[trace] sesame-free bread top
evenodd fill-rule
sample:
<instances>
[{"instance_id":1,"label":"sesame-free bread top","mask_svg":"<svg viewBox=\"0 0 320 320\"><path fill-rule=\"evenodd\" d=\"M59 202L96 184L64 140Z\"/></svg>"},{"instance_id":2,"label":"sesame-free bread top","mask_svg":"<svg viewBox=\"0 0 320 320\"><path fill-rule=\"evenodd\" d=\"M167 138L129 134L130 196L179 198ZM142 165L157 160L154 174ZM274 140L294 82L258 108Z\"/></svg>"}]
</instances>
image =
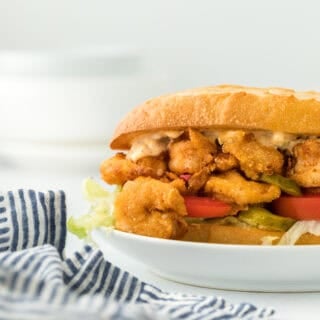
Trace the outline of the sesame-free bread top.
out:
<instances>
[{"instance_id":1,"label":"sesame-free bread top","mask_svg":"<svg viewBox=\"0 0 320 320\"><path fill-rule=\"evenodd\" d=\"M209 87L199 88L153 98L132 110L120 123L116 129L110 144L112 149L129 149L134 138L141 134L162 130L180 130L188 127L202 129L233 129L256 130L267 130L298 134L320 135L320 93L312 91L300 92L289 89L279 88L258 88L230 85L220 85Z\"/></svg>"}]
</instances>

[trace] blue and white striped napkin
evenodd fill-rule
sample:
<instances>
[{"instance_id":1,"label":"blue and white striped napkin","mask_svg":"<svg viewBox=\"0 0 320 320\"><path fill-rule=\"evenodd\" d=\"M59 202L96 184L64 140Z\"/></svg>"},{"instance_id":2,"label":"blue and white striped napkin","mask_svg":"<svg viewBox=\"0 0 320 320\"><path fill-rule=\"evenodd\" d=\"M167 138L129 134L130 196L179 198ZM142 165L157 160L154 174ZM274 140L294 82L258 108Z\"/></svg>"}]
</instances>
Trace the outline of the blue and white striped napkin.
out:
<instances>
[{"instance_id":1,"label":"blue and white striped napkin","mask_svg":"<svg viewBox=\"0 0 320 320\"><path fill-rule=\"evenodd\" d=\"M86 245L81 252L75 252L72 257L64 258L63 254L66 236L66 213L65 196L63 192L36 192L32 190L19 190L0 193L0 319L80 319L153 319L200 319L206 320L241 319L271 319L275 311L268 308L260 308L248 303L232 304L219 297L194 295L179 293L167 293L149 284L143 282L104 259L101 252Z\"/></svg>"}]
</instances>

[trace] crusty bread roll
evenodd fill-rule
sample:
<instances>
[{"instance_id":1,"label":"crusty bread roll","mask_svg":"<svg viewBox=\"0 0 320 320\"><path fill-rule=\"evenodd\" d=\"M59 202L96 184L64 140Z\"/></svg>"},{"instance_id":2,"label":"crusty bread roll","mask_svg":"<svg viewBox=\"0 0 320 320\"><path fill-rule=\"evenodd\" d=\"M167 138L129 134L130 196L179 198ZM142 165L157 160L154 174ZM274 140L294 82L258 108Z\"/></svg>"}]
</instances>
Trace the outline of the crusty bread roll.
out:
<instances>
[{"instance_id":1,"label":"crusty bread roll","mask_svg":"<svg viewBox=\"0 0 320 320\"><path fill-rule=\"evenodd\" d=\"M276 237L272 243L276 245L284 233L285 232L263 230L253 227L245 227L229 225L224 225L205 223L191 223L189 226L188 231L181 240L197 242L217 243L224 244L258 245L261 245L264 237ZM320 244L320 237L309 233L304 233L295 244L302 245Z\"/></svg>"},{"instance_id":2,"label":"crusty bread roll","mask_svg":"<svg viewBox=\"0 0 320 320\"><path fill-rule=\"evenodd\" d=\"M299 134L320 134L320 93L311 91L307 92L297 92L293 90L280 88L257 88L227 85L200 88L154 98L137 107L120 122L111 141L111 149L129 149L133 138L143 133L159 130L170 130L183 129L189 127L204 129L208 128L227 129L268 130Z\"/></svg>"}]
</instances>

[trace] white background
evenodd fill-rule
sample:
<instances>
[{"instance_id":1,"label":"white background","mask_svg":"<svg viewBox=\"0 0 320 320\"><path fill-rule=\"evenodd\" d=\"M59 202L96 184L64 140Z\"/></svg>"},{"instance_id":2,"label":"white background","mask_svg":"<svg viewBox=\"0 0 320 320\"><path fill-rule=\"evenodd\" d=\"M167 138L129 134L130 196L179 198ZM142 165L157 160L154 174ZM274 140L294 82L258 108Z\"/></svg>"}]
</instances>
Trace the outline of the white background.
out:
<instances>
[{"instance_id":1,"label":"white background","mask_svg":"<svg viewBox=\"0 0 320 320\"><path fill-rule=\"evenodd\" d=\"M12 0L0 0L0 49L23 49L117 45L130 45L150 52L156 64L170 65L171 75L176 81L172 85L172 89L226 82L256 85L290 86L298 88L315 89L319 88L320 48L319 36L320 24L320 6L318 0L284 0L280 1L230 0L221 1L209 0L166 0L160 1L138 0L133 1L125 0L112 1L94 0L88 1L74 0L62 1L30 0L26 1Z\"/></svg>"}]
</instances>

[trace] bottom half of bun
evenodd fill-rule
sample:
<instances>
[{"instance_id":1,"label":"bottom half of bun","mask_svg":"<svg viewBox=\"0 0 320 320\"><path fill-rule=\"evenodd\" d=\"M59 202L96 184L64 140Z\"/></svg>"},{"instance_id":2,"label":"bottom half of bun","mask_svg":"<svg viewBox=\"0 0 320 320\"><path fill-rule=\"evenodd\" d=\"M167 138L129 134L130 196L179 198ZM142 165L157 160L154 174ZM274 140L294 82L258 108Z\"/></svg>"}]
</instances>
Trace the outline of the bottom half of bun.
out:
<instances>
[{"instance_id":1,"label":"bottom half of bun","mask_svg":"<svg viewBox=\"0 0 320 320\"><path fill-rule=\"evenodd\" d=\"M189 226L188 231L181 240L187 241L200 242L224 244L258 245L263 244L266 237L275 237L271 244L277 244L285 232L277 231L271 231L259 229L254 227L246 226L222 225L206 223L190 223ZM304 233L295 244L298 245L311 245L320 244L320 237L309 233Z\"/></svg>"}]
</instances>

